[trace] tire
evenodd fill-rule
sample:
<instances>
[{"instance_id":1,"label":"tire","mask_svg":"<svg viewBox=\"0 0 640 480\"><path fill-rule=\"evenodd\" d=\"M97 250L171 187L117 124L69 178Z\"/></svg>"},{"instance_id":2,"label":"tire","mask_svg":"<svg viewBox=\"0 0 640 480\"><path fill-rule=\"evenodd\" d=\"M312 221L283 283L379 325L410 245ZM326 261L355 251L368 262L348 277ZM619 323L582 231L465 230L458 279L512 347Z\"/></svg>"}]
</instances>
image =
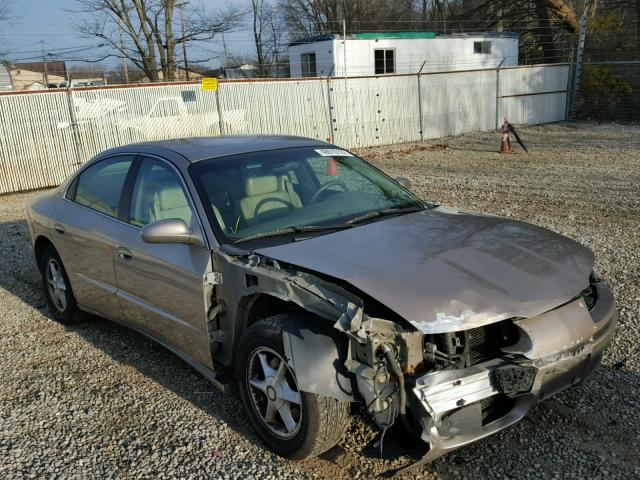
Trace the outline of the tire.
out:
<instances>
[{"instance_id":1,"label":"tire","mask_svg":"<svg viewBox=\"0 0 640 480\"><path fill-rule=\"evenodd\" d=\"M310 393L298 391L294 373L286 363L282 336L283 324L288 315L278 315L260 321L248 328L240 341L236 357L236 375L240 396L244 407L254 428L267 446L280 456L296 460L300 460L316 456L331 448L340 441L349 422L349 402ZM270 374L275 374L268 378L265 362L270 368ZM269 390L269 381L275 381L274 386ZM289 424L283 420L289 416Z\"/></svg>"},{"instance_id":2,"label":"tire","mask_svg":"<svg viewBox=\"0 0 640 480\"><path fill-rule=\"evenodd\" d=\"M43 251L39 259L39 264L46 301L53 318L60 323L65 324L73 323L78 312L77 304L65 269L58 253L52 245L48 245Z\"/></svg>"}]
</instances>

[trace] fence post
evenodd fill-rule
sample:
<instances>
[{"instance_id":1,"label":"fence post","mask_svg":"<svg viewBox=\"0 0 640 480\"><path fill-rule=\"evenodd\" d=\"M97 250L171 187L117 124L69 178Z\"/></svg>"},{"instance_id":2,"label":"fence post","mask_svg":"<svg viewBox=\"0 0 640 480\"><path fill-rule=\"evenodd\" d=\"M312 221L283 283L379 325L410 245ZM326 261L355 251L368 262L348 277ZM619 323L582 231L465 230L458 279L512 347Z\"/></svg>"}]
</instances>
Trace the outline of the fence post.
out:
<instances>
[{"instance_id":1,"label":"fence post","mask_svg":"<svg viewBox=\"0 0 640 480\"><path fill-rule=\"evenodd\" d=\"M419 119L419 123L420 141L422 142L424 141L423 126L423 114L422 105L421 82L421 73L426 63L426 59L421 66L417 75L418 93L418 99Z\"/></svg>"},{"instance_id":2,"label":"fence post","mask_svg":"<svg viewBox=\"0 0 640 480\"><path fill-rule=\"evenodd\" d=\"M329 131L329 135L328 139L329 143L334 144L333 123L333 113L332 111L333 107L331 99L331 90L330 79L336 65L332 65L331 69L326 77L327 101L327 116ZM346 83L346 76L344 80L345 82L345 93L347 88Z\"/></svg>"},{"instance_id":3,"label":"fence post","mask_svg":"<svg viewBox=\"0 0 640 480\"><path fill-rule=\"evenodd\" d=\"M218 88L216 88L215 93L216 106L217 110L219 123L220 135L225 135L225 132L223 118L220 101L219 96L219 92L221 84L221 82L218 82Z\"/></svg>"},{"instance_id":4,"label":"fence post","mask_svg":"<svg viewBox=\"0 0 640 480\"><path fill-rule=\"evenodd\" d=\"M329 143L334 143L333 126L333 117L331 95L330 77L329 74L326 78L327 107L327 117L329 133L328 139Z\"/></svg>"},{"instance_id":5,"label":"fence post","mask_svg":"<svg viewBox=\"0 0 640 480\"><path fill-rule=\"evenodd\" d=\"M572 108L573 88L573 84L572 82L575 70L575 48L571 48L571 52L567 82L567 87L565 110L565 121L569 120Z\"/></svg>"},{"instance_id":6,"label":"fence post","mask_svg":"<svg viewBox=\"0 0 640 480\"><path fill-rule=\"evenodd\" d=\"M500 110L500 69L506 58L504 56L500 63L496 69L496 102L495 106L496 114L495 112L496 118L496 129L499 129L501 127Z\"/></svg>"},{"instance_id":7,"label":"fence post","mask_svg":"<svg viewBox=\"0 0 640 480\"><path fill-rule=\"evenodd\" d=\"M570 119L575 119L577 112L577 107L576 102L579 92L581 81L584 52L586 34L587 20L587 14L585 11L580 18L580 29L576 59L576 64L574 74L574 85L572 95Z\"/></svg>"},{"instance_id":8,"label":"fence post","mask_svg":"<svg viewBox=\"0 0 640 480\"><path fill-rule=\"evenodd\" d=\"M69 76L67 82L67 87L66 91L67 97L67 101L71 123L72 134L74 142L74 148L76 156L76 163L73 165L78 165L82 164L82 154L81 137L78 128L77 118L75 110L74 99L73 92L71 88L71 76Z\"/></svg>"}]
</instances>

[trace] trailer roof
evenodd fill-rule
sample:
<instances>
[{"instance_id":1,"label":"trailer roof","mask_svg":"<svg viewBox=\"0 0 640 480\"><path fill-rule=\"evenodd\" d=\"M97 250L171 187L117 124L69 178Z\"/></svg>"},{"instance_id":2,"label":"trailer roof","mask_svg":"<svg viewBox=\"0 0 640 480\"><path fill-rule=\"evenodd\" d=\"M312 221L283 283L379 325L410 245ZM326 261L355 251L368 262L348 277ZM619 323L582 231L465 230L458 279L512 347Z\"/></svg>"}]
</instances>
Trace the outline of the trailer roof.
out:
<instances>
[{"instance_id":1,"label":"trailer roof","mask_svg":"<svg viewBox=\"0 0 640 480\"><path fill-rule=\"evenodd\" d=\"M459 38L518 38L518 34L514 32L479 32L457 33L443 33L420 31L407 31L403 32L363 32L347 34L347 40L397 39L414 39ZM342 40L342 35L335 33L330 33L301 38L291 42L289 46L299 45L334 40Z\"/></svg>"}]
</instances>

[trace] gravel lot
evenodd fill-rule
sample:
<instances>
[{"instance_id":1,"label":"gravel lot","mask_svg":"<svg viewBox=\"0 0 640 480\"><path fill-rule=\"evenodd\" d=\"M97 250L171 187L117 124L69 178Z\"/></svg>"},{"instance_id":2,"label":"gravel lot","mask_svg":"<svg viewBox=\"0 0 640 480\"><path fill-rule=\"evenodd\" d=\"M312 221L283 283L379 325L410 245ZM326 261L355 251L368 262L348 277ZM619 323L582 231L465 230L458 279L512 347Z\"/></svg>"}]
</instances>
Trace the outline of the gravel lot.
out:
<instances>
[{"instance_id":1,"label":"gravel lot","mask_svg":"<svg viewBox=\"0 0 640 480\"><path fill-rule=\"evenodd\" d=\"M370 478L409 461L406 450L398 460L377 459L366 447L376 434L364 417L356 417L344 442L321 457L304 463L287 462L264 449L249 427L235 395L223 396L180 360L142 336L89 315L79 325L65 328L49 320L38 276L28 245L23 212L33 193L0 196L0 362L2 377L0 384L0 478ZM426 143L364 149L360 153L392 175L406 175L423 198L465 208L494 213L539 224L578 240L596 252L598 272L611 283L619 303L621 327L601 366L590 380L535 407L526 419L505 431L439 459L406 478L636 478L640 477L640 144L640 126L561 124L521 129L531 154L498 155L499 137L496 133L473 134Z\"/></svg>"}]
</instances>

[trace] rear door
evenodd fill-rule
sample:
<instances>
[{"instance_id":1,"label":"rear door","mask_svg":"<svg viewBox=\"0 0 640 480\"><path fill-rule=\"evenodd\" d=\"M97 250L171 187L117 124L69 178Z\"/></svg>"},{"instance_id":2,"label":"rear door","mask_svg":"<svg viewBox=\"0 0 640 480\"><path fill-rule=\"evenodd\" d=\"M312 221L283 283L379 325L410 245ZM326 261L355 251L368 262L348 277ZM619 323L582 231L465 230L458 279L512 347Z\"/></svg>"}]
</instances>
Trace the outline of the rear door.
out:
<instances>
[{"instance_id":1,"label":"rear door","mask_svg":"<svg viewBox=\"0 0 640 480\"><path fill-rule=\"evenodd\" d=\"M130 188L129 206L125 215L126 223L119 225L114 236L116 249L115 262L118 296L124 315L139 328L172 347L181 351L207 366L212 367L209 337L207 328L203 279L211 260L209 248L183 244L154 244L143 242L140 233L142 227L155 221L178 217L194 228L201 228L193 203L178 170L168 161L155 157L143 157Z\"/></svg>"},{"instance_id":2,"label":"rear door","mask_svg":"<svg viewBox=\"0 0 640 480\"><path fill-rule=\"evenodd\" d=\"M134 161L134 155L118 155L103 159L94 163L81 172L71 185L66 194L67 208L62 209L54 226L55 243L68 273L73 290L78 302L83 306L104 315L118 319L121 315L120 306L115 294L116 287L113 246L113 234L116 228L121 222L118 218L125 181Z\"/></svg>"}]
</instances>

